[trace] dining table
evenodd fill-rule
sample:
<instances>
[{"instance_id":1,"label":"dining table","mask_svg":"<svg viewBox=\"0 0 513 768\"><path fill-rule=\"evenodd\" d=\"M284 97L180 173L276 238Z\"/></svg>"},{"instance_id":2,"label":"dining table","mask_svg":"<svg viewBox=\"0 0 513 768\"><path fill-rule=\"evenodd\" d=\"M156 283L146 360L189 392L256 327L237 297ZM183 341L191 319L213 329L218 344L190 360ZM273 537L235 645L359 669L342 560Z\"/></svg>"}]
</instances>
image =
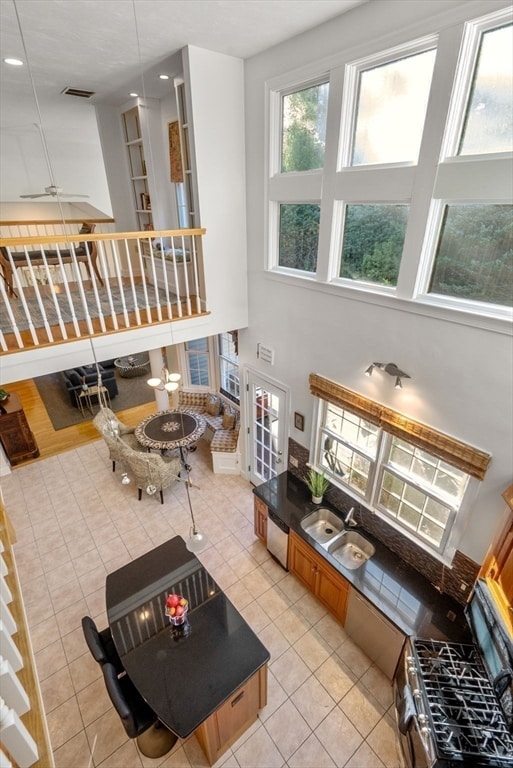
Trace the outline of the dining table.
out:
<instances>
[{"instance_id":1,"label":"dining table","mask_svg":"<svg viewBox=\"0 0 513 768\"><path fill-rule=\"evenodd\" d=\"M183 465L186 466L186 454L204 433L206 428L206 421L200 414L179 410L164 410L151 414L143 419L135 428L134 433L137 440L141 445L149 450L159 450L163 453L179 449Z\"/></svg>"},{"instance_id":2,"label":"dining table","mask_svg":"<svg viewBox=\"0 0 513 768\"><path fill-rule=\"evenodd\" d=\"M106 602L108 621L116 649L131 681L165 726L183 740L194 732L211 766L252 723L267 700L267 665L270 658L269 652L196 555L190 552L181 536L176 536L108 575L106 579ZM166 600L173 593L186 599L188 608L183 625L173 626L165 612Z\"/></svg>"}]
</instances>

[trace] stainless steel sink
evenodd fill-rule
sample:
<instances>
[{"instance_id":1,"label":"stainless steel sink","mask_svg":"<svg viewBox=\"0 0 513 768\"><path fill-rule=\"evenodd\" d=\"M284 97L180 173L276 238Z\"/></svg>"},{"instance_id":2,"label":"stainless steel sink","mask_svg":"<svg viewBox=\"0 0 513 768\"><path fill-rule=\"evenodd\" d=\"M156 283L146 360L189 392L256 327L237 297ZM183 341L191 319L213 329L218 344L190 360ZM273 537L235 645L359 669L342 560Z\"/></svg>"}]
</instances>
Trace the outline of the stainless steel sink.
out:
<instances>
[{"instance_id":1,"label":"stainless steel sink","mask_svg":"<svg viewBox=\"0 0 513 768\"><path fill-rule=\"evenodd\" d=\"M352 570L357 569L373 556L375 549L373 545L366 539L358 533L354 531L346 531L326 544L326 550L339 562L346 568Z\"/></svg>"},{"instance_id":2,"label":"stainless steel sink","mask_svg":"<svg viewBox=\"0 0 513 768\"><path fill-rule=\"evenodd\" d=\"M320 544L324 545L343 530L343 521L329 509L325 508L319 508L305 517L300 524L304 531Z\"/></svg>"}]
</instances>

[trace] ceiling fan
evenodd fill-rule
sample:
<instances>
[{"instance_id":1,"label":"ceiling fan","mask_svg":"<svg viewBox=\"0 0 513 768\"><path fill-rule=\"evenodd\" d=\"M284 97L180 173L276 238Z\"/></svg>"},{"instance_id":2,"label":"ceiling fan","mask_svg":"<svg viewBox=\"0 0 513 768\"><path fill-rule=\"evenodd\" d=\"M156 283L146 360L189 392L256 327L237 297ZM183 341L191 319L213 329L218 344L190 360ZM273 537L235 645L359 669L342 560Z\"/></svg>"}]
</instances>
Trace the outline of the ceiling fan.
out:
<instances>
[{"instance_id":1,"label":"ceiling fan","mask_svg":"<svg viewBox=\"0 0 513 768\"><path fill-rule=\"evenodd\" d=\"M52 186L45 187L45 191L42 193L28 194L24 195L20 195L21 198L28 198L32 199L44 197L48 196L51 197L75 197L88 198L90 195L67 193L67 194L63 192L62 188L55 185L50 185Z\"/></svg>"}]
</instances>

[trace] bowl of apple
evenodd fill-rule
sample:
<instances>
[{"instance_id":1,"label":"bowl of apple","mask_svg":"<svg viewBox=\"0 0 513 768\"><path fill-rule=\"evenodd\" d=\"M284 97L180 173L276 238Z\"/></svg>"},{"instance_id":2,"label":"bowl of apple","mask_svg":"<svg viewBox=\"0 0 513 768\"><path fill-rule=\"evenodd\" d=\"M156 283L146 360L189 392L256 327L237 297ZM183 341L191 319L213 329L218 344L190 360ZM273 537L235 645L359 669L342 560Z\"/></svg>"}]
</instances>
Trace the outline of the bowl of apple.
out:
<instances>
[{"instance_id":1,"label":"bowl of apple","mask_svg":"<svg viewBox=\"0 0 513 768\"><path fill-rule=\"evenodd\" d=\"M170 623L175 626L179 626L185 623L188 610L188 601L183 596L173 593L168 595L165 605L165 614L169 617Z\"/></svg>"}]
</instances>

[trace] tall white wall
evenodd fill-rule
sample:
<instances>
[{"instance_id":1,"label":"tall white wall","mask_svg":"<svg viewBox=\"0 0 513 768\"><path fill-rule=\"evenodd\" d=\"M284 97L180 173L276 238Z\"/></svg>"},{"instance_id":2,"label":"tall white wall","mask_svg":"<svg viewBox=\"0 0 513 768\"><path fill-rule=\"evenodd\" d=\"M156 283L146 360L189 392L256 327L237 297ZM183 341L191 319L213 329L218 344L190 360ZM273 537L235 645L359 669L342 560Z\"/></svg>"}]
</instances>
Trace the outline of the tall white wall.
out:
<instances>
[{"instance_id":1,"label":"tall white wall","mask_svg":"<svg viewBox=\"0 0 513 768\"><path fill-rule=\"evenodd\" d=\"M313 371L492 454L492 461L470 515L459 549L478 562L483 558L505 505L500 494L512 482L513 366L513 346L510 334L478 328L479 323L463 324L453 312L444 319L415 313L406 301L397 306L388 306L356 292L353 298L343 298L337 291L309 281L303 284L267 274L264 269L267 254L265 184L267 169L265 147L267 143L265 81L349 48L368 45L368 53L445 27L465 18L474 18L506 5L501 2L408 2L383 0L358 7L344 16L246 62L246 124L249 320L249 328L238 336L241 362L289 386L291 394L290 435L307 448L311 437L313 402L308 390L308 374ZM394 362L412 376L401 391L395 390L390 376L363 376L370 361ZM271 366L257 359L256 350L259 341L275 349L275 364ZM294 410L306 415L305 433L295 431L293 420Z\"/></svg>"}]
</instances>

